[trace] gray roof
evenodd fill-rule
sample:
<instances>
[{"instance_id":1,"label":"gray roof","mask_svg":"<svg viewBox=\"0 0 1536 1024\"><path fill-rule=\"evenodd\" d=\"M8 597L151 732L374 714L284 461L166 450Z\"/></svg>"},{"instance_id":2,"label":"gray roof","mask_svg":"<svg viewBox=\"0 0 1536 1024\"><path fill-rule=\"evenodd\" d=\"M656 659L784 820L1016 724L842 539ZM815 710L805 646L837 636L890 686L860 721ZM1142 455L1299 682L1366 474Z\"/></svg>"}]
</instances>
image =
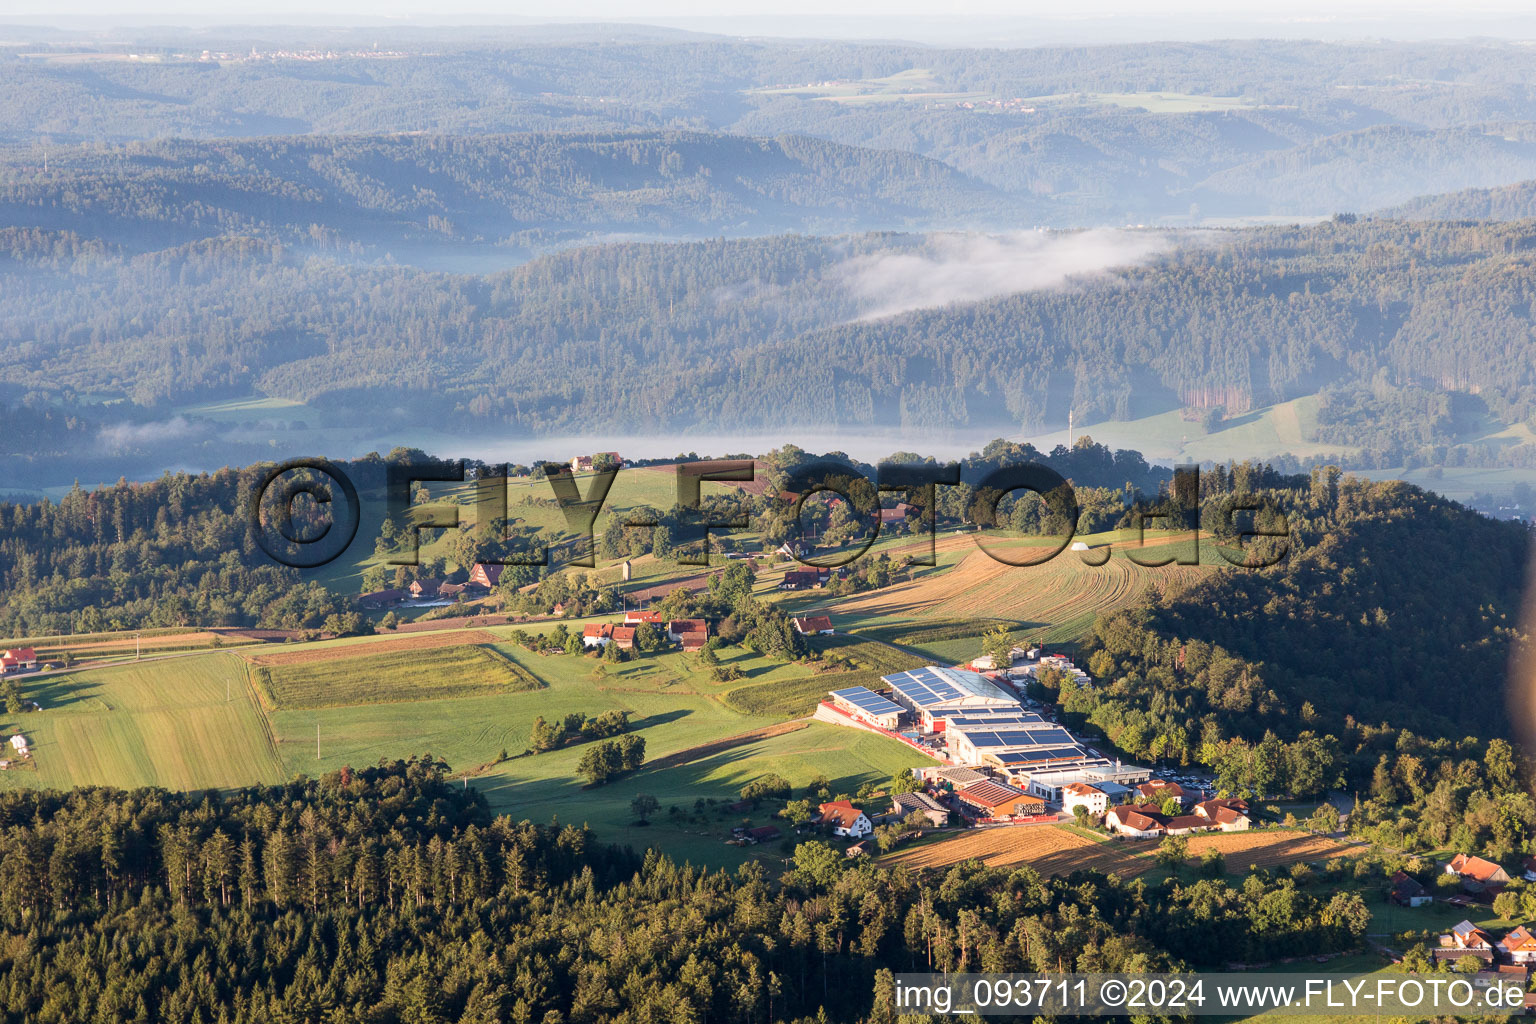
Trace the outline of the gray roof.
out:
<instances>
[{"instance_id":1,"label":"gray roof","mask_svg":"<svg viewBox=\"0 0 1536 1024\"><path fill-rule=\"evenodd\" d=\"M893 796L893 806L907 812L918 811L935 811L947 813L947 809L927 794L922 792L901 793Z\"/></svg>"},{"instance_id":2,"label":"gray roof","mask_svg":"<svg viewBox=\"0 0 1536 1024\"><path fill-rule=\"evenodd\" d=\"M935 707L969 698L979 698L1008 703L1018 708L1018 701L980 673L938 666L928 666L883 677L883 681L919 708Z\"/></svg>"}]
</instances>

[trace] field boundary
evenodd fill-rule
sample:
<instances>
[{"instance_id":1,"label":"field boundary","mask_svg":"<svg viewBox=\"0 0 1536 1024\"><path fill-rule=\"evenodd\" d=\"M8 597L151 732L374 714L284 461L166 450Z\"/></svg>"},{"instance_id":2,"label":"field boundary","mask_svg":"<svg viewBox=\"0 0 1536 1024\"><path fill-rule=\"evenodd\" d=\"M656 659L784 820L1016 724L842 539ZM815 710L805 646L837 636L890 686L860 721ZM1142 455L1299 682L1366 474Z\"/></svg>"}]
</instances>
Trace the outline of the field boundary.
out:
<instances>
[{"instance_id":1,"label":"field boundary","mask_svg":"<svg viewBox=\"0 0 1536 1024\"><path fill-rule=\"evenodd\" d=\"M309 664L447 647L492 645L501 642L497 636L481 630L469 630L461 632L444 631L441 635L414 636L328 647L245 656L250 663L262 667L276 667Z\"/></svg>"}]
</instances>

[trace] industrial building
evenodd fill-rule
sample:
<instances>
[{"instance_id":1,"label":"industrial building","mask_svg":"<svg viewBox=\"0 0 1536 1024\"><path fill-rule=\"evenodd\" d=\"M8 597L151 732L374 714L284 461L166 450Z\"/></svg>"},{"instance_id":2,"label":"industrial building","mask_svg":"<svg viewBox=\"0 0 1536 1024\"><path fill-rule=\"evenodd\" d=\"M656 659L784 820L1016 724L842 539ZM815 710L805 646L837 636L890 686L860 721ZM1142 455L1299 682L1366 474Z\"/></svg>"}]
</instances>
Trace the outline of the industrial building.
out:
<instances>
[{"instance_id":1,"label":"industrial building","mask_svg":"<svg viewBox=\"0 0 1536 1024\"><path fill-rule=\"evenodd\" d=\"M1019 701L985 676L965 670L934 666L927 666L883 677L882 681L891 689L893 700L910 711L927 732L935 731L935 720L943 721L947 713L987 708L1002 708L1021 711Z\"/></svg>"},{"instance_id":2,"label":"industrial building","mask_svg":"<svg viewBox=\"0 0 1536 1024\"><path fill-rule=\"evenodd\" d=\"M895 730L903 713L903 708L882 696L862 686L856 686L829 692L834 705L851 716L888 730Z\"/></svg>"}]
</instances>

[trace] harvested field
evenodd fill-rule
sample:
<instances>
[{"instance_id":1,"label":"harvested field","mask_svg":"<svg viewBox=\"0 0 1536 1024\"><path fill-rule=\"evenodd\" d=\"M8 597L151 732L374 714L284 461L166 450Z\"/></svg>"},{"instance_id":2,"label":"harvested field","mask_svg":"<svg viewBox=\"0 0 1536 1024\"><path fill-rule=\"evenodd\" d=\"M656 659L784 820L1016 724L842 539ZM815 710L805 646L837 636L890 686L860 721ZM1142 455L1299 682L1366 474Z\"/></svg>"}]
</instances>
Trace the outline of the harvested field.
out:
<instances>
[{"instance_id":1,"label":"harvested field","mask_svg":"<svg viewBox=\"0 0 1536 1024\"><path fill-rule=\"evenodd\" d=\"M1224 857L1226 872L1234 874L1245 874L1255 865L1268 869L1298 862L1324 860L1345 855L1351 852L1351 848L1328 838L1298 831L1279 830L1230 833L1208 833L1189 837L1189 851L1191 858L1198 858L1208 849L1218 849Z\"/></svg>"},{"instance_id":2,"label":"harvested field","mask_svg":"<svg viewBox=\"0 0 1536 1024\"><path fill-rule=\"evenodd\" d=\"M310 648L300 651L255 654L248 656L252 664L264 667L311 664L345 659L362 658L405 652L430 650L436 648L497 643L499 638L489 633L477 630L449 632L376 641Z\"/></svg>"},{"instance_id":3,"label":"harvested field","mask_svg":"<svg viewBox=\"0 0 1536 1024\"><path fill-rule=\"evenodd\" d=\"M1082 638L1098 614L1130 606L1150 584L1164 585L1191 580L1211 570L1207 567L1170 565L1156 568L1142 567L1118 553L1101 566L1088 566L1074 553L1064 552L1046 563L1032 566L1012 566L996 561L983 551L970 552L953 568L836 603L833 610L838 614L872 618L891 617L951 620L998 617L1053 627L1045 638L1056 642Z\"/></svg>"},{"instance_id":4,"label":"harvested field","mask_svg":"<svg viewBox=\"0 0 1536 1024\"><path fill-rule=\"evenodd\" d=\"M943 868L975 857L990 866L1028 864L1045 875L1066 875L1078 870L1091 869L1130 879L1153 866L1149 845L1144 852L1126 842L1100 842L1053 825L1027 825L972 830L953 838L898 852L882 859L881 863L889 866L902 865L913 868Z\"/></svg>"}]
</instances>

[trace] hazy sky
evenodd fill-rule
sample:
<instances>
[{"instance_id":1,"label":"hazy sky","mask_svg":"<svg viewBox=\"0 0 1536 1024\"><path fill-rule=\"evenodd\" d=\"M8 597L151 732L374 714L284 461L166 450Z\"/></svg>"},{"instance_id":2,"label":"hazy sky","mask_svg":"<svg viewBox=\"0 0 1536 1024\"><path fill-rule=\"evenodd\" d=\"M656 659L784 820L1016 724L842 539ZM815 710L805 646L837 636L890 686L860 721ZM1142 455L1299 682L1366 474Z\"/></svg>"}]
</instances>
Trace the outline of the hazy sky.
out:
<instances>
[{"instance_id":1,"label":"hazy sky","mask_svg":"<svg viewBox=\"0 0 1536 1024\"><path fill-rule=\"evenodd\" d=\"M625 19L737 16L837 16L1032 17L1079 20L1099 17L1174 18L1206 15L1226 21L1389 20L1396 17L1441 16L1448 20L1524 13L1530 10L1529 0L1475 0L1466 4L1380 0L1308 0L1253 3L1230 0L1175 0L1153 4L1142 0L1085 0L1065 6L1058 0L949 0L939 5L930 0L519 0L513 3L482 0L223 0L215 4L199 0L7 0L3 16L33 19L87 17L132 20L169 14L192 17L201 22L275 21L288 17L333 17L340 21L408 20L426 22L472 18L495 21L534 19Z\"/></svg>"}]
</instances>

